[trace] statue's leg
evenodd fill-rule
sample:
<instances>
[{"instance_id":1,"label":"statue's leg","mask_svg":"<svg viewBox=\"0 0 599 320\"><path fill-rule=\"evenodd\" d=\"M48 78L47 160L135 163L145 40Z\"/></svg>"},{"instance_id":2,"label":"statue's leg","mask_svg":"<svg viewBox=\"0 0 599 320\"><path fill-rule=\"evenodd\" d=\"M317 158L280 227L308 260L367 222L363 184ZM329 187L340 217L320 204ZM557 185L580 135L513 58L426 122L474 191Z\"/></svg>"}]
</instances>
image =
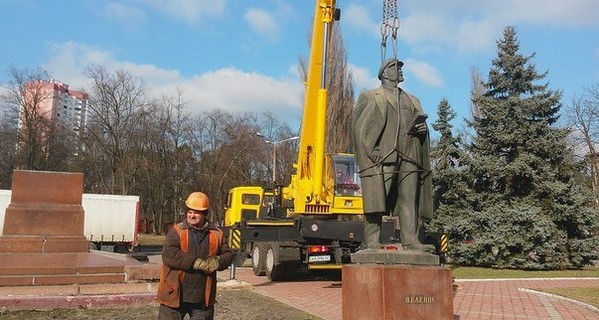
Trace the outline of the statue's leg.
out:
<instances>
[{"instance_id":1,"label":"statue's leg","mask_svg":"<svg viewBox=\"0 0 599 320\"><path fill-rule=\"evenodd\" d=\"M409 164L402 166L400 176L398 192L398 202L394 210L394 214L397 213L400 220L400 234L402 246L406 249L429 251L434 250L434 246L426 245L422 244L418 238L419 226L419 219L417 206L419 179L419 175L414 165Z\"/></svg>"},{"instance_id":2,"label":"statue's leg","mask_svg":"<svg viewBox=\"0 0 599 320\"><path fill-rule=\"evenodd\" d=\"M368 249L381 249L380 240L380 233L383 213L374 212L376 213L369 213L364 215L365 219L364 228L364 240L365 244Z\"/></svg>"}]
</instances>

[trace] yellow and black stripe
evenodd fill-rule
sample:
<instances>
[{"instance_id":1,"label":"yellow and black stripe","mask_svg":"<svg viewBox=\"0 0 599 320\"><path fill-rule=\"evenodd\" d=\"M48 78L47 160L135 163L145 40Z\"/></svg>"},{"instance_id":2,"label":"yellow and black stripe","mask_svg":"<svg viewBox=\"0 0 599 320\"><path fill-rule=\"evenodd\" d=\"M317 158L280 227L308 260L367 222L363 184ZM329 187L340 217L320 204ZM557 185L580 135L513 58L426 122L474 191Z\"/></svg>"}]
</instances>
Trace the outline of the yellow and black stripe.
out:
<instances>
[{"instance_id":1,"label":"yellow and black stripe","mask_svg":"<svg viewBox=\"0 0 599 320\"><path fill-rule=\"evenodd\" d=\"M442 234L440 238L439 253L442 254L447 253L448 251L448 235L446 234Z\"/></svg>"},{"instance_id":2,"label":"yellow and black stripe","mask_svg":"<svg viewBox=\"0 0 599 320\"><path fill-rule=\"evenodd\" d=\"M229 230L229 247L235 249L240 249L241 247L241 230L233 228Z\"/></svg>"}]
</instances>

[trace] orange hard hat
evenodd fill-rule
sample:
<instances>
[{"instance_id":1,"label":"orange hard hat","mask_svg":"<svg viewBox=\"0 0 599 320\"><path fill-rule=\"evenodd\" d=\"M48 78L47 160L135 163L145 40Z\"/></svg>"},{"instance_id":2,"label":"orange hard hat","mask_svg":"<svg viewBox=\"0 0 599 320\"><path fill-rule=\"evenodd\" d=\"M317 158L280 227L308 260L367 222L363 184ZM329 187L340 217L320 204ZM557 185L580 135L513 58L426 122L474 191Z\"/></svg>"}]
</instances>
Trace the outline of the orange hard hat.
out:
<instances>
[{"instance_id":1,"label":"orange hard hat","mask_svg":"<svg viewBox=\"0 0 599 320\"><path fill-rule=\"evenodd\" d=\"M198 211L203 211L208 210L209 206L209 200L207 196L203 193L201 192L192 192L188 197L185 202L185 205L190 209Z\"/></svg>"}]
</instances>

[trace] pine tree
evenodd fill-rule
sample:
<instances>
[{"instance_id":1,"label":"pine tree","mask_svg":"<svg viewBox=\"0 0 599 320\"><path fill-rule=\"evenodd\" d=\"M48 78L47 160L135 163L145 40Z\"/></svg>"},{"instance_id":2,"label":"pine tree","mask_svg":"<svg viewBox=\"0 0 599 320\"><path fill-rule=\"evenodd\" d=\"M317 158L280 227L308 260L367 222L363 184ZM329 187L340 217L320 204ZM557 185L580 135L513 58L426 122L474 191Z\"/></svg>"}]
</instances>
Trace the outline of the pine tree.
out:
<instances>
[{"instance_id":1,"label":"pine tree","mask_svg":"<svg viewBox=\"0 0 599 320\"><path fill-rule=\"evenodd\" d=\"M470 225L476 227L467 231L464 244L455 250L455 261L459 263L504 268L541 269L559 269L583 266L596 256L598 216L596 211L589 209L589 197L583 186L575 185L573 179L575 168L565 139L567 131L554 126L559 116L561 92L549 89L546 83L538 84L547 74L537 72L532 60L535 55L525 56L519 53L519 44L514 27L505 27L502 39L498 41L498 56L492 62L492 66L485 84L486 91L474 101L480 111L469 124L476 132L469 149L472 159L470 170L472 177L468 202L471 206Z\"/></svg>"},{"instance_id":2,"label":"pine tree","mask_svg":"<svg viewBox=\"0 0 599 320\"><path fill-rule=\"evenodd\" d=\"M433 180L434 190L433 199L436 216L427 229L432 230L444 229L452 244L462 242L463 229L465 222L463 212L466 207L465 196L467 192L467 173L465 169L467 164L467 158L464 152L461 136L454 136L452 131L453 127L451 121L457 116L447 100L443 99L439 104L437 110L438 119L432 125L433 129L440 133L440 137L431 150L431 158L433 170Z\"/></svg>"}]
</instances>

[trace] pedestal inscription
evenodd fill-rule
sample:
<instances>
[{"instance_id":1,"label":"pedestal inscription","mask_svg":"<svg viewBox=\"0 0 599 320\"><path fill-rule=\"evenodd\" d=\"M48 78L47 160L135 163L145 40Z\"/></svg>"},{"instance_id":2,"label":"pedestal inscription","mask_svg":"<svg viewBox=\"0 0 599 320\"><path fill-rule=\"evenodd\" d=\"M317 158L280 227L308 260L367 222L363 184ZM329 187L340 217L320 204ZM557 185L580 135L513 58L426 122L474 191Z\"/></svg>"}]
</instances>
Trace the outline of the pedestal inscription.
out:
<instances>
[{"instance_id":1,"label":"pedestal inscription","mask_svg":"<svg viewBox=\"0 0 599 320\"><path fill-rule=\"evenodd\" d=\"M385 320L396 319L449 320L453 319L453 297L451 271L447 268L438 266L381 265L375 264L354 264L343 266L342 301L342 314L344 320L365 319L378 319ZM368 302L364 301L367 296Z\"/></svg>"}]
</instances>

